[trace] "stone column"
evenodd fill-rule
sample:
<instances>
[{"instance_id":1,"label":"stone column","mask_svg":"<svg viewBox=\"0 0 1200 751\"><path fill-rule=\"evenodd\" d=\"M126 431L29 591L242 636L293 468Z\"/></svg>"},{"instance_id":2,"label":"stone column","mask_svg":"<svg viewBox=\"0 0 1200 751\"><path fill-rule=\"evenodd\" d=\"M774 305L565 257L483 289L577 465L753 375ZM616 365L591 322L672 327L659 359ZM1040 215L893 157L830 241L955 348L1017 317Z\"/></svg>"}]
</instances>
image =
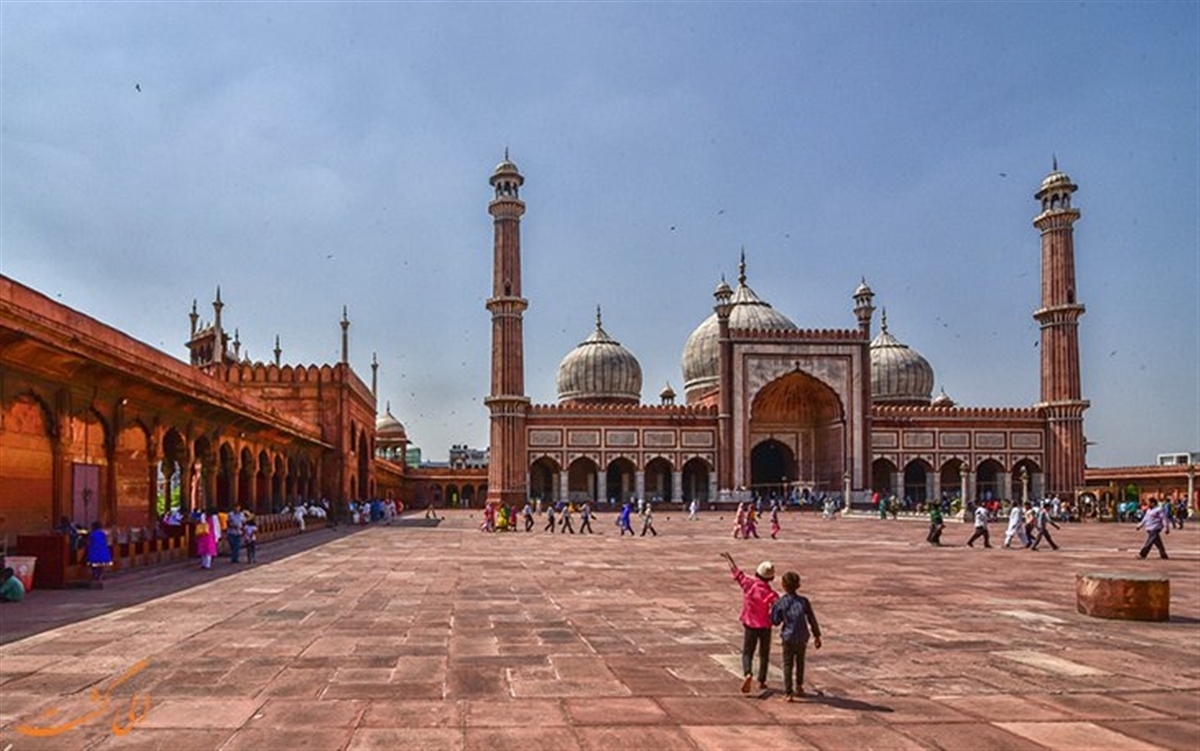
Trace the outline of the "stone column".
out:
<instances>
[{"instance_id":1,"label":"stone column","mask_svg":"<svg viewBox=\"0 0 1200 751\"><path fill-rule=\"evenodd\" d=\"M595 502L598 505L607 501L607 473L602 471L597 473L597 488Z\"/></svg>"},{"instance_id":2,"label":"stone column","mask_svg":"<svg viewBox=\"0 0 1200 751\"><path fill-rule=\"evenodd\" d=\"M926 474L926 484L929 494L926 500L927 503L940 503L942 490L941 485L941 473L935 470Z\"/></svg>"},{"instance_id":3,"label":"stone column","mask_svg":"<svg viewBox=\"0 0 1200 751\"><path fill-rule=\"evenodd\" d=\"M1000 475L999 499L1012 501L1013 497L1012 478L1010 472L1005 472Z\"/></svg>"},{"instance_id":4,"label":"stone column","mask_svg":"<svg viewBox=\"0 0 1200 751\"><path fill-rule=\"evenodd\" d=\"M565 502L569 501L569 469L560 472L560 480L558 501Z\"/></svg>"},{"instance_id":5,"label":"stone column","mask_svg":"<svg viewBox=\"0 0 1200 751\"><path fill-rule=\"evenodd\" d=\"M901 472L896 472L891 475L891 493L895 495L898 498L903 499L905 494L904 479L904 474Z\"/></svg>"},{"instance_id":6,"label":"stone column","mask_svg":"<svg viewBox=\"0 0 1200 751\"><path fill-rule=\"evenodd\" d=\"M645 499L645 473L640 469L635 472L635 496L639 499Z\"/></svg>"},{"instance_id":7,"label":"stone column","mask_svg":"<svg viewBox=\"0 0 1200 751\"><path fill-rule=\"evenodd\" d=\"M1188 466L1187 477L1187 506L1190 511L1191 515L1195 515L1197 511L1197 504L1195 486L1196 468L1194 464Z\"/></svg>"},{"instance_id":8,"label":"stone column","mask_svg":"<svg viewBox=\"0 0 1200 751\"><path fill-rule=\"evenodd\" d=\"M670 500L674 503L683 503L683 475L682 471L672 471L672 496Z\"/></svg>"}]
</instances>

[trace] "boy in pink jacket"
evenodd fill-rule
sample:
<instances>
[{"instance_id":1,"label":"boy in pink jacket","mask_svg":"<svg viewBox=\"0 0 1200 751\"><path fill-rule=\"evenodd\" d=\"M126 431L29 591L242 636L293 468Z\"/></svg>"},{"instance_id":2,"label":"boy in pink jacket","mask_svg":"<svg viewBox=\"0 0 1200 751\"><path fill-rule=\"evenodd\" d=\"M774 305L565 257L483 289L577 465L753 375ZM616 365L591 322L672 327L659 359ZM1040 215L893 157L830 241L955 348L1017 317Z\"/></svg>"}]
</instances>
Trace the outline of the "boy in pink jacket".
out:
<instances>
[{"instance_id":1,"label":"boy in pink jacket","mask_svg":"<svg viewBox=\"0 0 1200 751\"><path fill-rule=\"evenodd\" d=\"M729 563L731 574L743 589L743 605L740 618L744 628L742 663L744 678L741 688L742 694L750 693L753 678L752 665L756 645L759 653L758 683L761 690L766 690L772 625L770 614L771 607L778 598L770 583L774 576L774 566L768 561L760 562L753 577L749 576L739 569L728 551L720 555Z\"/></svg>"}]
</instances>

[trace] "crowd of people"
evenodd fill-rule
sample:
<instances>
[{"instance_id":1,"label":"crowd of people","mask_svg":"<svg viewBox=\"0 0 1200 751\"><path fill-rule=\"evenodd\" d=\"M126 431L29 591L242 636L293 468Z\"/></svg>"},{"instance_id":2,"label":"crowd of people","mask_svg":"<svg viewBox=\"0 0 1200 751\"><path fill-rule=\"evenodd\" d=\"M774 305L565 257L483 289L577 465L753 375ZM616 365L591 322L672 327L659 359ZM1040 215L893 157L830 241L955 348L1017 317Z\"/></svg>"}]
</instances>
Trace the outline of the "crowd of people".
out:
<instances>
[{"instance_id":1,"label":"crowd of people","mask_svg":"<svg viewBox=\"0 0 1200 751\"><path fill-rule=\"evenodd\" d=\"M541 530L546 533L576 534L574 519L579 518L579 534L594 534L592 523L596 515L591 503L587 500L577 504L573 501L548 504L543 510L541 500L526 502L521 510L503 503L489 503L485 505L480 530L487 533L524 531L532 533L536 524L535 517L544 514L546 520ZM654 510L651 502L640 499L637 503L637 513L641 536L650 535L656 537L658 533L654 526ZM637 534L633 528L634 502L627 501L622 504L614 522L620 531L620 536Z\"/></svg>"}]
</instances>

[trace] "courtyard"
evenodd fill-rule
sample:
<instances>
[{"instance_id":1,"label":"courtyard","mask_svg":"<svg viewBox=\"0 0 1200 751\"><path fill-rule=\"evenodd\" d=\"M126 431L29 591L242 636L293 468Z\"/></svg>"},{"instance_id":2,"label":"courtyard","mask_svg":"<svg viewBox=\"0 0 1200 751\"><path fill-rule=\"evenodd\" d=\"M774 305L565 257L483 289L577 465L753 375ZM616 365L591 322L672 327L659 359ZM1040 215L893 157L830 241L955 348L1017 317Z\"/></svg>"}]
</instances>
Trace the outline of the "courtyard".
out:
<instances>
[{"instance_id":1,"label":"courtyard","mask_svg":"<svg viewBox=\"0 0 1200 751\"><path fill-rule=\"evenodd\" d=\"M1165 538L1172 559L1134 559L1144 537L1130 525L1072 524L1055 533L1061 551L999 548L1003 524L992 524L994 549L964 547L971 527L951 522L938 549L924 543L924 520L785 514L781 539L731 540L731 516L709 511L689 523L679 511L656 514L657 537L619 537L610 512L596 518L594 535L479 532L480 512L454 511L434 526L416 515L389 526L321 530L263 547L256 565L217 563L213 572L186 565L117 574L100 590L33 591L22 604L0 606L0 749L119 749L372 751L376 749L676 749L726 751L733 749L1200 749L1200 527L1192 525ZM769 691L742 696L740 689L740 591L719 555L728 550L748 572L763 558L800 573L822 627L824 648L808 650L805 699L785 701L776 642ZM1171 620L1157 623L1094 619L1075 612L1075 575L1092 571L1164 573L1171 581Z\"/></svg>"}]
</instances>

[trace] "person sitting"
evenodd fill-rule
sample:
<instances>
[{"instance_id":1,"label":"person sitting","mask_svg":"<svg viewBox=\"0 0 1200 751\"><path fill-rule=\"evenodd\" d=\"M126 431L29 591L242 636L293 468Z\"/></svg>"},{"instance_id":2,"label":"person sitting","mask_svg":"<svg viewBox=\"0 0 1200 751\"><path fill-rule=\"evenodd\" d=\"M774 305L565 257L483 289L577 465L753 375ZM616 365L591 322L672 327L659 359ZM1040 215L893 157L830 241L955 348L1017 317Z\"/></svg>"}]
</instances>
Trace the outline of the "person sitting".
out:
<instances>
[{"instance_id":1,"label":"person sitting","mask_svg":"<svg viewBox=\"0 0 1200 751\"><path fill-rule=\"evenodd\" d=\"M6 567L0 575L0 602L18 602L22 601L25 594L25 589L24 585L20 579L16 577L14 569L10 567Z\"/></svg>"}]
</instances>

